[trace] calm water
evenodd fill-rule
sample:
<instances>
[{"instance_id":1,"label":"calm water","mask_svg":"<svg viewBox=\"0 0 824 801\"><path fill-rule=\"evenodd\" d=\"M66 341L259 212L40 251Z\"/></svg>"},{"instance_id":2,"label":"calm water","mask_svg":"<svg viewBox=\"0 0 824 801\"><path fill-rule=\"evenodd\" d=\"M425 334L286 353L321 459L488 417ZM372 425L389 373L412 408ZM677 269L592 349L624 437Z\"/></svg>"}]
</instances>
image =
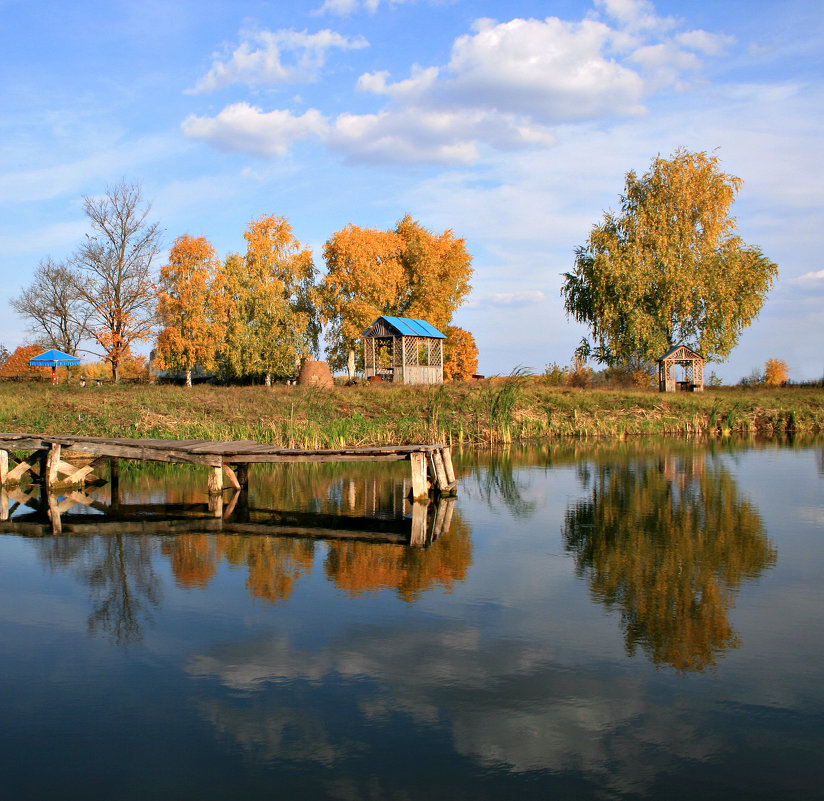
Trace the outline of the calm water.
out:
<instances>
[{"instance_id":1,"label":"calm water","mask_svg":"<svg viewBox=\"0 0 824 801\"><path fill-rule=\"evenodd\" d=\"M205 476L192 468L122 470L116 517L107 511L109 488L61 503L63 535L52 536L34 509L46 499L7 497L16 532L0 535L0 771L3 799L124 799L500 799L504 798L807 799L824 798L824 444L701 446L657 442L457 454L459 494L455 505L429 511L427 548L411 548L405 464L253 468L249 497L225 498L222 510L206 507ZM272 537L273 521L313 537Z\"/></svg>"}]
</instances>

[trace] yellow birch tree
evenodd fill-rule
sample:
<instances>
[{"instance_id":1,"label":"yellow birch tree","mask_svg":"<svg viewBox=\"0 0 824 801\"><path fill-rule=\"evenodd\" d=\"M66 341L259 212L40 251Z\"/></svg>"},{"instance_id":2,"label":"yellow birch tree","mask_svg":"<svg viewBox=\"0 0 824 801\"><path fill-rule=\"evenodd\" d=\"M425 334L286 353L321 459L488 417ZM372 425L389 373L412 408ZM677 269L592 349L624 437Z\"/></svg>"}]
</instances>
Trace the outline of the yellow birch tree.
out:
<instances>
[{"instance_id":1,"label":"yellow birch tree","mask_svg":"<svg viewBox=\"0 0 824 801\"><path fill-rule=\"evenodd\" d=\"M675 344L686 344L710 360L723 361L737 342L740 332L756 318L777 272L777 267L757 247L745 245L736 232L735 218L729 214L742 179L720 171L718 157L680 149L670 158L655 157L648 172L640 177L629 171L619 213L606 212L602 223L593 227L586 243L576 250L574 271L565 274L562 290L567 313L590 329L593 342L583 341L582 352L614 366L639 359L652 363Z\"/></svg>"},{"instance_id":2,"label":"yellow birch tree","mask_svg":"<svg viewBox=\"0 0 824 801\"><path fill-rule=\"evenodd\" d=\"M285 218L266 215L250 222L244 235L247 245L246 256L232 255L225 262L227 313L227 329L222 357L226 371L234 377L263 376L269 386L273 376L288 376L293 374L301 357L313 353L317 348L319 329L314 302L316 272L311 249L302 247Z\"/></svg>"}]
</instances>

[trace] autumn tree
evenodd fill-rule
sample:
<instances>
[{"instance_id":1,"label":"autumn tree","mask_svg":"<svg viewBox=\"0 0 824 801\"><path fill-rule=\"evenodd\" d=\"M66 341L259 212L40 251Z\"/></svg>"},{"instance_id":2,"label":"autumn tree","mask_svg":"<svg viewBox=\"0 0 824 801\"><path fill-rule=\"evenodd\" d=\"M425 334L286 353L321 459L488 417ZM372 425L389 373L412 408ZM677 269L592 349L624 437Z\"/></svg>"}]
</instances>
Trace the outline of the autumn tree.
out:
<instances>
[{"instance_id":1,"label":"autumn tree","mask_svg":"<svg viewBox=\"0 0 824 801\"><path fill-rule=\"evenodd\" d=\"M402 316L425 319L440 330L448 325L453 314L470 290L471 260L462 238L456 238L450 229L439 234L429 231L407 215L390 231L363 228L350 224L333 235L323 247L327 270L320 292L322 316L327 325L327 355L332 370L345 368L350 351L357 350L362 332L380 315Z\"/></svg>"},{"instance_id":2,"label":"autumn tree","mask_svg":"<svg viewBox=\"0 0 824 801\"><path fill-rule=\"evenodd\" d=\"M29 332L35 340L48 348L54 348L74 356L80 343L88 334L87 328L92 309L78 289L77 275L64 263L54 262L48 257L37 266L31 285L23 290L19 296L11 300L11 305L20 316L30 322Z\"/></svg>"},{"instance_id":3,"label":"autumn tree","mask_svg":"<svg viewBox=\"0 0 824 801\"><path fill-rule=\"evenodd\" d=\"M218 347L222 344L225 318L221 308L224 298L222 265L210 243L203 236L195 238L185 234L176 240L170 252L168 263L161 268L157 297L157 314L164 327L158 337L155 360L158 366L165 369L184 370L186 375L186 385L191 386L192 370L197 363L207 370L215 366Z\"/></svg>"},{"instance_id":4,"label":"autumn tree","mask_svg":"<svg viewBox=\"0 0 824 801\"><path fill-rule=\"evenodd\" d=\"M786 362L780 359L770 358L765 362L764 381L769 386L780 386L787 382L788 376L788 370Z\"/></svg>"},{"instance_id":5,"label":"autumn tree","mask_svg":"<svg viewBox=\"0 0 824 801\"><path fill-rule=\"evenodd\" d=\"M51 376L51 367L35 367L29 366L29 360L41 354L43 350L40 345L33 344L18 347L10 355L4 347L5 357L0 364L0 377L14 379L31 379L38 376L42 377Z\"/></svg>"},{"instance_id":6,"label":"autumn tree","mask_svg":"<svg viewBox=\"0 0 824 801\"><path fill-rule=\"evenodd\" d=\"M455 380L468 380L477 372L478 360L478 350L473 335L469 332L457 326L446 326L444 332L447 337L444 348L444 377Z\"/></svg>"},{"instance_id":7,"label":"autumn tree","mask_svg":"<svg viewBox=\"0 0 824 801\"><path fill-rule=\"evenodd\" d=\"M316 273L311 249L300 246L286 218L269 215L252 221L244 234L247 244L246 256L234 254L225 261L226 333L222 357L226 372L237 377L263 375L268 386L273 375L287 376L293 374L300 358L316 351L319 329L314 302L314 282Z\"/></svg>"},{"instance_id":8,"label":"autumn tree","mask_svg":"<svg viewBox=\"0 0 824 801\"><path fill-rule=\"evenodd\" d=\"M155 289L152 278L152 264L160 249L161 232L158 225L149 221L150 205L144 202L140 185L121 183L108 189L103 197L84 197L84 209L92 230L75 256L75 264L82 274L76 285L80 295L91 307L90 332L104 352L103 357L111 366L113 380L118 382L121 361L128 355L132 344L149 338L155 319Z\"/></svg>"},{"instance_id":9,"label":"autumn tree","mask_svg":"<svg viewBox=\"0 0 824 801\"><path fill-rule=\"evenodd\" d=\"M718 157L678 149L670 159L654 158L649 171L639 178L633 171L628 172L620 212L605 212L603 222L593 227L586 243L576 250L574 271L565 274L562 292L567 313L590 329L592 341L584 340L580 351L610 365L622 364L635 357L652 363L675 344L686 344L710 360L724 360L736 343L741 331L757 317L778 269L757 247L745 245L736 232L736 222L729 213L742 180L720 171Z\"/></svg>"}]
</instances>

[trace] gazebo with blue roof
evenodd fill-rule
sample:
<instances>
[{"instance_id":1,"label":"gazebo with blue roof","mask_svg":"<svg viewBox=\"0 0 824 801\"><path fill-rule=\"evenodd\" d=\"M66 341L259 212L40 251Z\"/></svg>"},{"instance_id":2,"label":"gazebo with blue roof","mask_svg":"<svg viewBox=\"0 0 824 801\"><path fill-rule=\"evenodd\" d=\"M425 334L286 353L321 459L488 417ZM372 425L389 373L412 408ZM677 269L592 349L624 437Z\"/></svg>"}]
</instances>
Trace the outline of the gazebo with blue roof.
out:
<instances>
[{"instance_id":1,"label":"gazebo with blue roof","mask_svg":"<svg viewBox=\"0 0 824 801\"><path fill-rule=\"evenodd\" d=\"M379 378L385 381L407 384L438 384L443 382L443 342L447 337L425 320L380 315L363 333L364 347L364 365L366 378Z\"/></svg>"}]
</instances>

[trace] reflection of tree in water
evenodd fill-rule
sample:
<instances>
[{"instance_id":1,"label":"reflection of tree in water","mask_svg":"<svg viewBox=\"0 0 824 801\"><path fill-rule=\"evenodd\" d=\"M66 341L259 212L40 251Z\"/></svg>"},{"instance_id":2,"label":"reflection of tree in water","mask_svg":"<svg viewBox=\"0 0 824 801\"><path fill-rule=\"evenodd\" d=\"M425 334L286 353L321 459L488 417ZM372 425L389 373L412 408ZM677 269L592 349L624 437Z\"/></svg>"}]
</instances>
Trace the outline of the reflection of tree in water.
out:
<instances>
[{"instance_id":1,"label":"reflection of tree in water","mask_svg":"<svg viewBox=\"0 0 824 801\"><path fill-rule=\"evenodd\" d=\"M222 535L218 538L218 547L230 563L236 565L246 565L249 571L246 586L249 591L254 597L266 600L272 603L289 598L293 591L297 580L310 572L314 562L314 541L310 540L275 537L257 537Z\"/></svg>"},{"instance_id":2,"label":"reflection of tree in water","mask_svg":"<svg viewBox=\"0 0 824 801\"><path fill-rule=\"evenodd\" d=\"M118 645L126 645L142 640L142 625L151 619L151 609L159 604L159 583L152 566L151 543L147 537L114 534L81 539L60 537L40 540L44 560L55 570L74 568L91 591L92 611L88 618L89 633L103 633Z\"/></svg>"},{"instance_id":3,"label":"reflection of tree in water","mask_svg":"<svg viewBox=\"0 0 824 801\"><path fill-rule=\"evenodd\" d=\"M714 664L719 655L740 643L727 618L738 585L776 563L776 551L767 538L756 507L740 495L733 477L721 466L706 465L700 457L693 461L663 457L656 461L596 466L590 496L566 511L564 533L567 549L575 554L578 571L589 579L593 596L605 605L621 609L627 651L631 656L639 645L657 665L669 665L681 671L700 670Z\"/></svg>"},{"instance_id":4,"label":"reflection of tree in water","mask_svg":"<svg viewBox=\"0 0 824 801\"><path fill-rule=\"evenodd\" d=\"M523 485L518 481L516 472L513 468L521 465L521 461L513 458L511 449L506 448L488 452L485 464L479 459L475 472L478 488L483 501L493 508L502 502L514 517L527 518L535 513L535 504L523 498Z\"/></svg>"},{"instance_id":5,"label":"reflection of tree in water","mask_svg":"<svg viewBox=\"0 0 824 801\"><path fill-rule=\"evenodd\" d=\"M412 549L405 546L359 542L330 542L325 565L326 575L341 589L352 596L388 588L397 590L399 596L408 602L414 601L424 592L438 584L448 590L458 581L463 581L472 560L471 536L467 525L455 515L448 534L425 549Z\"/></svg>"},{"instance_id":6,"label":"reflection of tree in water","mask_svg":"<svg viewBox=\"0 0 824 801\"><path fill-rule=\"evenodd\" d=\"M218 564L225 559L229 564L246 567L248 571L246 586L252 596L274 603L290 598L297 580L310 572L314 562L314 542L310 540L265 536L186 534L169 538L162 544L162 553L168 557L177 585L185 589L206 587L216 573Z\"/></svg>"}]
</instances>

